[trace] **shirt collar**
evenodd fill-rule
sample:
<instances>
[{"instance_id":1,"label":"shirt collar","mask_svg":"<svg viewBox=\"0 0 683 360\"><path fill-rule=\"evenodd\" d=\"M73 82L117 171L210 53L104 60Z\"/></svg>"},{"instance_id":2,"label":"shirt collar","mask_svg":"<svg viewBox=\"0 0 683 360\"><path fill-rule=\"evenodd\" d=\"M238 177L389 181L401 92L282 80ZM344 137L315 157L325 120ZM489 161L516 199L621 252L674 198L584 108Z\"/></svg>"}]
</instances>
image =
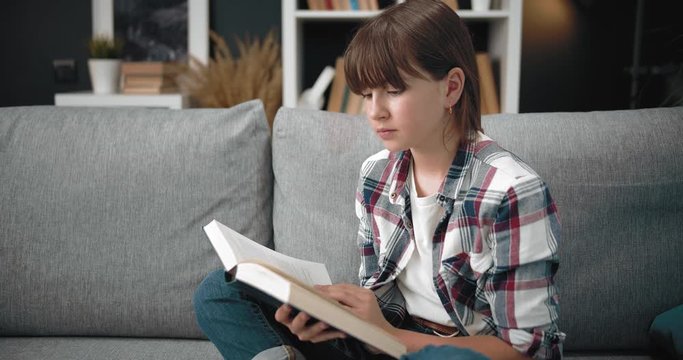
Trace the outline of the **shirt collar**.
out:
<instances>
[{"instance_id":1,"label":"shirt collar","mask_svg":"<svg viewBox=\"0 0 683 360\"><path fill-rule=\"evenodd\" d=\"M477 145L477 141L462 145L458 149L444 181L441 186L437 194L437 203L448 210L452 208L453 203L461 188L466 174L472 162ZM407 199L410 195L410 189L406 187L412 156L410 150L402 151L390 153L389 159L393 166L392 172L390 176L390 203L395 204L404 205Z\"/></svg>"}]
</instances>

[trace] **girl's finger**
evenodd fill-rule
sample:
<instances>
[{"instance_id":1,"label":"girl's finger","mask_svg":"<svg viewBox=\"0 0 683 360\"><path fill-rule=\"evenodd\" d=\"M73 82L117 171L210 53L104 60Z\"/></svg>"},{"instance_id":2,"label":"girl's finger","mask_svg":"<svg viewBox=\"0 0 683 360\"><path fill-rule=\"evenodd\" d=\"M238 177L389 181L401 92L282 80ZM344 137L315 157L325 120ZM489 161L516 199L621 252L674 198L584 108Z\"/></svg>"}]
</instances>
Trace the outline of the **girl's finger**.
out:
<instances>
[{"instance_id":1,"label":"girl's finger","mask_svg":"<svg viewBox=\"0 0 683 360\"><path fill-rule=\"evenodd\" d=\"M303 312L299 312L292 320L289 324L290 331L295 334L299 334L305 331L307 327L307 324L311 318L309 315Z\"/></svg>"},{"instance_id":2,"label":"girl's finger","mask_svg":"<svg viewBox=\"0 0 683 360\"><path fill-rule=\"evenodd\" d=\"M310 340L318 337L330 327L326 323L322 322L317 322L305 328L301 331L296 334L300 340L305 341L310 341Z\"/></svg>"},{"instance_id":3,"label":"girl's finger","mask_svg":"<svg viewBox=\"0 0 683 360\"><path fill-rule=\"evenodd\" d=\"M342 339L347 337L346 333L336 330L328 330L315 337L310 340L311 342L316 343L327 341L335 339Z\"/></svg>"},{"instance_id":4,"label":"girl's finger","mask_svg":"<svg viewBox=\"0 0 683 360\"><path fill-rule=\"evenodd\" d=\"M283 304L277 309L275 313L275 320L283 324L287 325L291 322L291 318L290 317L292 309L289 305L285 304Z\"/></svg>"},{"instance_id":5,"label":"girl's finger","mask_svg":"<svg viewBox=\"0 0 683 360\"><path fill-rule=\"evenodd\" d=\"M352 306L360 304L364 302L363 289L349 284L339 284L337 285L326 286L323 290L324 294L333 299L338 301L343 304L347 305Z\"/></svg>"}]
</instances>

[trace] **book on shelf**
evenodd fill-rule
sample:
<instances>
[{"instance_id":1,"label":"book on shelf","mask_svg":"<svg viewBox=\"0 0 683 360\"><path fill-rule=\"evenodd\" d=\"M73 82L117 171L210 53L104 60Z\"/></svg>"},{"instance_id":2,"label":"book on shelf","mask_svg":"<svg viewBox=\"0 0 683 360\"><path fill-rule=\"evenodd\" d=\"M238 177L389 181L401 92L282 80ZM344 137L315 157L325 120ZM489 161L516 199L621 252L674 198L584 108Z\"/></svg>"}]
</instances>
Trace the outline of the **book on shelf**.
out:
<instances>
[{"instance_id":1,"label":"book on shelf","mask_svg":"<svg viewBox=\"0 0 683 360\"><path fill-rule=\"evenodd\" d=\"M379 1L377 0L358 0L361 1L361 5L360 3L361 10L369 10L374 11L379 10Z\"/></svg>"},{"instance_id":2,"label":"book on shelf","mask_svg":"<svg viewBox=\"0 0 683 360\"><path fill-rule=\"evenodd\" d=\"M166 82L162 79L151 79L144 82L135 82L131 83L130 79L125 77L122 79L121 92L125 94L157 94L174 93L179 91L179 88L175 82Z\"/></svg>"},{"instance_id":3,"label":"book on shelf","mask_svg":"<svg viewBox=\"0 0 683 360\"><path fill-rule=\"evenodd\" d=\"M309 10L331 10L354 11L360 11L379 10L379 0L307 0L307 5Z\"/></svg>"},{"instance_id":4,"label":"book on shelf","mask_svg":"<svg viewBox=\"0 0 683 360\"><path fill-rule=\"evenodd\" d=\"M453 11L455 11L459 10L459 7L458 0L443 0L443 2L447 4Z\"/></svg>"},{"instance_id":5,"label":"book on shelf","mask_svg":"<svg viewBox=\"0 0 683 360\"><path fill-rule=\"evenodd\" d=\"M160 94L177 92L178 88L175 79L178 75L180 70L179 64L171 62L158 62L140 61L138 62L123 62L121 66L121 85L122 93L127 94Z\"/></svg>"},{"instance_id":6,"label":"book on shelf","mask_svg":"<svg viewBox=\"0 0 683 360\"><path fill-rule=\"evenodd\" d=\"M379 327L358 317L334 300L323 296L314 289L315 284L326 285L332 284L325 264L302 260L279 253L255 242L217 221L213 220L203 228L231 279L240 283L244 290L264 302L276 306L285 303L300 311L305 312L314 318L324 322L331 326L396 358L406 353L406 347L395 338Z\"/></svg>"},{"instance_id":7,"label":"book on shelf","mask_svg":"<svg viewBox=\"0 0 683 360\"><path fill-rule=\"evenodd\" d=\"M334 9L337 10L351 10L351 7L350 0L333 0L334 4Z\"/></svg>"},{"instance_id":8,"label":"book on shelf","mask_svg":"<svg viewBox=\"0 0 683 360\"><path fill-rule=\"evenodd\" d=\"M347 88L344 71L344 62L343 57L337 57L335 63L335 74L330 92L327 108L327 111L336 112L342 112L341 108L346 88Z\"/></svg>"},{"instance_id":9,"label":"book on shelf","mask_svg":"<svg viewBox=\"0 0 683 360\"><path fill-rule=\"evenodd\" d=\"M327 106L327 111L347 113L355 115L364 113L364 103L361 95L353 93L346 82L345 78L343 57L338 57L335 62L335 73L331 89Z\"/></svg>"},{"instance_id":10,"label":"book on shelf","mask_svg":"<svg viewBox=\"0 0 683 360\"><path fill-rule=\"evenodd\" d=\"M484 52L478 52L476 55L476 62L479 75L479 79L481 110L481 115L500 113L500 108L493 68L490 56Z\"/></svg>"},{"instance_id":11,"label":"book on shelf","mask_svg":"<svg viewBox=\"0 0 683 360\"><path fill-rule=\"evenodd\" d=\"M348 98L346 105L342 110L346 113L356 115L364 113L364 104L363 99L361 95L351 92L347 85L346 89L349 91Z\"/></svg>"},{"instance_id":12,"label":"book on shelf","mask_svg":"<svg viewBox=\"0 0 683 360\"><path fill-rule=\"evenodd\" d=\"M147 87L129 87L131 86L122 88L122 94L162 94L177 93L180 89L176 86L166 86L168 87L161 86L155 87L151 86Z\"/></svg>"},{"instance_id":13,"label":"book on shelf","mask_svg":"<svg viewBox=\"0 0 683 360\"><path fill-rule=\"evenodd\" d=\"M149 61L124 61L121 65L121 73L126 75L131 74L160 75L164 75L177 74L180 69L180 64L173 62Z\"/></svg>"},{"instance_id":14,"label":"book on shelf","mask_svg":"<svg viewBox=\"0 0 683 360\"><path fill-rule=\"evenodd\" d=\"M158 86L156 87L175 85L175 76L167 75L139 75L133 74L131 75L125 75L123 78L124 86L129 86L133 87L140 86L144 87L147 86Z\"/></svg>"}]
</instances>

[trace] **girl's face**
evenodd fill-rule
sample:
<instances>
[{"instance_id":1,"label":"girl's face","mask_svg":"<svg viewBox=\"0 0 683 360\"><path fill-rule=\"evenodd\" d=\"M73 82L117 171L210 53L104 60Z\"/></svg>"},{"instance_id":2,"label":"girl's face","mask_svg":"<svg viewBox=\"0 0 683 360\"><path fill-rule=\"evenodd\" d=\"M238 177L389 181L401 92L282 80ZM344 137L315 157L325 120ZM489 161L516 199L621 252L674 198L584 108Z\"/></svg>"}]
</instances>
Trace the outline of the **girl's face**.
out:
<instances>
[{"instance_id":1,"label":"girl's face","mask_svg":"<svg viewBox=\"0 0 683 360\"><path fill-rule=\"evenodd\" d=\"M427 80L415 77L405 76L404 79L407 85L406 89L402 92L392 88L388 85L383 88L368 89L360 93L364 99L365 110L370 124L387 149L391 151L397 151L409 149L413 151L443 151L444 145L444 132L449 131L453 121L448 112L448 106L446 102L447 80Z\"/></svg>"}]
</instances>

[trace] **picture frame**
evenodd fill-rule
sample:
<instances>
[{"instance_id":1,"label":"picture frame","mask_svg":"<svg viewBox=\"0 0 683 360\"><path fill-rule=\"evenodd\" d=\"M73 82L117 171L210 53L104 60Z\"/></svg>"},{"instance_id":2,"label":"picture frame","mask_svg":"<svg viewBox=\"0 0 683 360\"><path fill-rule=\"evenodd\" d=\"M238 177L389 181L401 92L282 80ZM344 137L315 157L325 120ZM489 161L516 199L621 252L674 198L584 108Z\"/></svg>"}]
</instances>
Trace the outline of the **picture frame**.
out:
<instances>
[{"instance_id":1,"label":"picture frame","mask_svg":"<svg viewBox=\"0 0 683 360\"><path fill-rule=\"evenodd\" d=\"M209 0L187 0L188 19L187 30L187 48L188 58L193 57L203 64L207 64L209 59ZM103 35L113 37L115 32L114 15L114 0L92 0L92 35Z\"/></svg>"}]
</instances>

